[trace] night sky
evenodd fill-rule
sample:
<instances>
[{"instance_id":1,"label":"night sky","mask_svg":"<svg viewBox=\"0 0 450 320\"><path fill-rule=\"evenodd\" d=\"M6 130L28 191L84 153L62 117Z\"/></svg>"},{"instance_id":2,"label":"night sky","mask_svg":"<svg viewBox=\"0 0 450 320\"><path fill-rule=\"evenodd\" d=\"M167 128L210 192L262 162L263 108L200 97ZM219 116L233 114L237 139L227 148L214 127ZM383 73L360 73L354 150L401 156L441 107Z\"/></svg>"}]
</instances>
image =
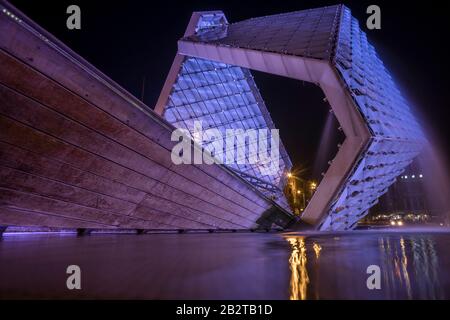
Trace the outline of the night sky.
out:
<instances>
[{"instance_id":1,"label":"night sky","mask_svg":"<svg viewBox=\"0 0 450 320\"><path fill-rule=\"evenodd\" d=\"M143 78L146 77L144 102L153 109L177 49L177 41L183 34L192 12L206 10L223 10L231 23L248 18L337 4L339 1L236 1L232 0L222 1L89 1L69 0L52 1L10 0L13 4L44 28L57 37L92 64L137 97L141 97ZM344 1L355 17L365 26L367 5L379 4L382 14L382 30L366 30L369 39L413 106L421 116L422 123L432 130L448 158L449 151L448 96L450 85L448 73L449 67L448 41L450 9L445 7L444 1L413 2L393 1ZM306 175L313 173L315 178L325 165L320 163L319 170L315 161L323 130L328 114L328 105L322 101L323 93L313 85L258 72L254 72L257 84L294 164L300 167L309 169ZM71 4L79 4L82 14L82 30L67 30L66 25L66 7ZM334 122L330 138L331 145L336 145L342 138ZM334 153L336 148L328 150L328 158Z\"/></svg>"}]
</instances>

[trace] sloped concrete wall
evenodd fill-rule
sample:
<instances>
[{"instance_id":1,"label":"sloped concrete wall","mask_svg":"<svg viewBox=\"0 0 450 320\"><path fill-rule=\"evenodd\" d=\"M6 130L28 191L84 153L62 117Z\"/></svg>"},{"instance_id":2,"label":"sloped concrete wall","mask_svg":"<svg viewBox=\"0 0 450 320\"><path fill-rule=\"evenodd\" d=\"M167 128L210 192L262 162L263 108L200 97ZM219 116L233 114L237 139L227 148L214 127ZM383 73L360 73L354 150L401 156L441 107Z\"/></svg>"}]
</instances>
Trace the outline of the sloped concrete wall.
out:
<instances>
[{"instance_id":1,"label":"sloped concrete wall","mask_svg":"<svg viewBox=\"0 0 450 320\"><path fill-rule=\"evenodd\" d=\"M0 168L0 225L12 225L87 228L188 229L245 229L271 225L272 221L284 227L292 217L244 181L221 165L173 165L169 154L173 145L169 137L174 128L97 70L23 16L21 23L0 12Z\"/></svg>"}]
</instances>

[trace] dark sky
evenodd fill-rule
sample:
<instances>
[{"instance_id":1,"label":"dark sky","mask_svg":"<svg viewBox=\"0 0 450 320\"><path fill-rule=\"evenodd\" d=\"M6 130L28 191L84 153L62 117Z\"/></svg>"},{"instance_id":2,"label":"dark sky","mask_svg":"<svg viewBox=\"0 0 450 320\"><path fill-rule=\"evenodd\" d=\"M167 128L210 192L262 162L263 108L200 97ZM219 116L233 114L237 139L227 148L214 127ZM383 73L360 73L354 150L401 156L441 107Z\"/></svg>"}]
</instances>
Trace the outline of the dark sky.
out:
<instances>
[{"instance_id":1,"label":"dark sky","mask_svg":"<svg viewBox=\"0 0 450 320\"><path fill-rule=\"evenodd\" d=\"M246 0L206 1L94 1L64 0L54 1L9 0L18 8L134 95L141 96L142 80L145 74L146 82L144 102L153 108L176 52L176 42L184 32L192 11L211 10L223 10L229 21L233 22L252 17L337 4L337 1L250 1ZM344 1L363 27L367 18L366 9L369 4L379 4L382 14L382 30L366 31L370 40L410 101L423 116L422 121L431 127L447 155L449 146L448 97L450 91L448 42L449 34L450 9L445 1L375 1ZM322 102L323 94L315 86L256 72L256 81L294 163L312 169L328 112L326 104ZM79 4L82 12L82 29L69 31L66 27L66 7L71 4ZM341 138L334 127L331 139L334 145Z\"/></svg>"}]
</instances>

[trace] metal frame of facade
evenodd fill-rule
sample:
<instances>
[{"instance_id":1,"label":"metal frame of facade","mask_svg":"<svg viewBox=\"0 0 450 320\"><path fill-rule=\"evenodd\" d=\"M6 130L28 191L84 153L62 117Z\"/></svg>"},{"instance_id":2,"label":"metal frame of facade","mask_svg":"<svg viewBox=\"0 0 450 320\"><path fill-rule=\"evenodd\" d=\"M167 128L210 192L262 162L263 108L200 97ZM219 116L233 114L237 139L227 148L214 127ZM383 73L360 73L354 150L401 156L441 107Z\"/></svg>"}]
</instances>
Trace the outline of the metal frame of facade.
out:
<instances>
[{"instance_id":1,"label":"metal frame of facade","mask_svg":"<svg viewBox=\"0 0 450 320\"><path fill-rule=\"evenodd\" d=\"M245 80L237 86L239 92L232 92L232 86L214 90L216 96L210 98L217 100L217 91L225 103L216 111L230 114L253 104L259 107L254 109L253 113L236 115L234 123L246 127L249 119L261 119L250 126L273 128L273 124L248 70L255 70L314 83L322 89L346 137L302 216L302 220L321 230L344 230L353 228L358 220L363 217L420 151L424 141L423 134L408 105L371 44L348 8L342 5L333 6L249 19L230 25L222 11L194 12L184 36L178 43L178 51L155 109L161 115L176 126L188 128L185 120L202 117L194 111L206 110L205 115L216 121L219 116L213 115L213 108L193 108L192 104L208 101L208 95L204 92L198 94L196 98L185 97L177 102L175 97L179 92L193 87L197 90L202 87L201 81L183 85L183 78L193 71L187 71L186 62L199 61L208 66L209 76L219 78L217 82L206 81L207 86ZM292 166L283 146L281 152L284 166L280 166L279 180L265 181L282 188L284 172ZM254 96L241 104L226 100L234 94ZM251 167L234 169L264 181ZM227 80L224 70L240 70ZM185 115L175 114L176 107L181 105ZM218 126L231 127L232 122L221 121ZM185 111L191 107L192 115Z\"/></svg>"}]
</instances>

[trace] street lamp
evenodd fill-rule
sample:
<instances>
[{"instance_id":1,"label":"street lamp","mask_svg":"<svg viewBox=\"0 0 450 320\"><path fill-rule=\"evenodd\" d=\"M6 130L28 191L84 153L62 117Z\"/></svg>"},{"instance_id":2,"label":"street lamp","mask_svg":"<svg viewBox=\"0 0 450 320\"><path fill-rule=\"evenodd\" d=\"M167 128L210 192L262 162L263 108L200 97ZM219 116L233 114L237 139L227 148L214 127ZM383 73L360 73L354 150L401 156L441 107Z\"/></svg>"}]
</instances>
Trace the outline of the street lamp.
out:
<instances>
[{"instance_id":1,"label":"street lamp","mask_svg":"<svg viewBox=\"0 0 450 320\"><path fill-rule=\"evenodd\" d=\"M297 190L297 195L303 194L302 195L303 204L303 208L305 208L306 204L306 200L304 191L303 193L300 191L302 190ZM303 209L302 210L303 212Z\"/></svg>"}]
</instances>

